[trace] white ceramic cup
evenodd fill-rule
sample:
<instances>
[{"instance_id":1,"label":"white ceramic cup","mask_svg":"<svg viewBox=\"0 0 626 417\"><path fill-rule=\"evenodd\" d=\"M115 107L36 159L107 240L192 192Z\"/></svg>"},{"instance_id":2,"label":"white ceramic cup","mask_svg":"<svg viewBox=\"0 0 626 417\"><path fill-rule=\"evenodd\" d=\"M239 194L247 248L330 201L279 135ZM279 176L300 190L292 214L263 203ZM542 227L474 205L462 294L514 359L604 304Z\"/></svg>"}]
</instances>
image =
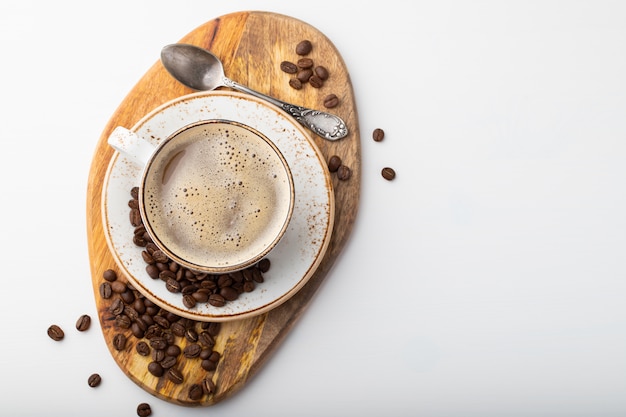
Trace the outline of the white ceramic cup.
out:
<instances>
[{"instance_id":1,"label":"white ceramic cup","mask_svg":"<svg viewBox=\"0 0 626 417\"><path fill-rule=\"evenodd\" d=\"M291 171L283 155L271 140L250 126L227 120L205 120L188 125L180 129L156 146L124 127L116 127L107 140L113 148L127 156L143 167L139 189L139 207L142 222L154 244L172 260L193 271L217 274L241 270L258 262L274 248L286 231L293 211L295 192Z\"/></svg>"}]
</instances>

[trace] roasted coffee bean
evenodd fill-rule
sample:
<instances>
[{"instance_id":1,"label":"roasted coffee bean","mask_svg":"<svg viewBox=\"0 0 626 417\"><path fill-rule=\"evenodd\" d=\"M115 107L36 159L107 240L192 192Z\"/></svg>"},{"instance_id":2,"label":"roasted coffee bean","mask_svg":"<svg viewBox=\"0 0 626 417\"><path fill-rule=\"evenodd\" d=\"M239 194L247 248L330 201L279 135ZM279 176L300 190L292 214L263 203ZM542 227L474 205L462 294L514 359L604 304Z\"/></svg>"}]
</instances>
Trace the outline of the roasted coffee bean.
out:
<instances>
[{"instance_id":1,"label":"roasted coffee bean","mask_svg":"<svg viewBox=\"0 0 626 417\"><path fill-rule=\"evenodd\" d=\"M213 371L217 368L217 364L214 362L208 359L201 361L201 366L205 371L209 372Z\"/></svg>"},{"instance_id":2,"label":"roasted coffee bean","mask_svg":"<svg viewBox=\"0 0 626 417\"><path fill-rule=\"evenodd\" d=\"M201 399L204 394L203 387L199 384L192 384L189 389L188 394L188 398L192 400L193 401L197 401Z\"/></svg>"},{"instance_id":3,"label":"roasted coffee bean","mask_svg":"<svg viewBox=\"0 0 626 417\"><path fill-rule=\"evenodd\" d=\"M185 327L184 325L179 322L177 322L171 324L170 329L172 333L179 337L184 337Z\"/></svg>"},{"instance_id":4,"label":"roasted coffee bean","mask_svg":"<svg viewBox=\"0 0 626 417\"><path fill-rule=\"evenodd\" d=\"M199 358L203 360L209 359L213 351L212 348L204 348L200 353Z\"/></svg>"},{"instance_id":5,"label":"roasted coffee bean","mask_svg":"<svg viewBox=\"0 0 626 417\"><path fill-rule=\"evenodd\" d=\"M129 218L130 222L131 225L135 227L140 225L141 223L141 215L139 209L134 208L130 210Z\"/></svg>"},{"instance_id":6,"label":"roasted coffee bean","mask_svg":"<svg viewBox=\"0 0 626 417\"><path fill-rule=\"evenodd\" d=\"M152 256L156 263L167 263L169 260L164 252L160 251L161 250L157 250L152 253Z\"/></svg>"},{"instance_id":7,"label":"roasted coffee bean","mask_svg":"<svg viewBox=\"0 0 626 417\"><path fill-rule=\"evenodd\" d=\"M372 136L374 141L379 142L383 140L384 138L385 133L384 132L381 128L377 128L373 130Z\"/></svg>"},{"instance_id":8,"label":"roasted coffee bean","mask_svg":"<svg viewBox=\"0 0 626 417\"><path fill-rule=\"evenodd\" d=\"M186 328L184 336L187 341L194 343L198 341L198 335L195 329L193 328Z\"/></svg>"},{"instance_id":9,"label":"roasted coffee bean","mask_svg":"<svg viewBox=\"0 0 626 417\"><path fill-rule=\"evenodd\" d=\"M83 332L89 329L91 322L91 317L86 314L82 314L78 319L76 323L76 329L81 332Z\"/></svg>"},{"instance_id":10,"label":"roasted coffee bean","mask_svg":"<svg viewBox=\"0 0 626 417\"><path fill-rule=\"evenodd\" d=\"M349 179L351 176L351 172L350 168L344 165L342 165L338 168L337 172L337 176L340 180L344 181Z\"/></svg>"},{"instance_id":11,"label":"roasted coffee bean","mask_svg":"<svg viewBox=\"0 0 626 417\"><path fill-rule=\"evenodd\" d=\"M217 307L223 307L226 303L226 301L224 297L218 294L211 294L208 301L210 305Z\"/></svg>"},{"instance_id":12,"label":"roasted coffee bean","mask_svg":"<svg viewBox=\"0 0 626 417\"><path fill-rule=\"evenodd\" d=\"M342 161L340 157L336 155L332 155L334 156L331 156L328 162L328 168L330 172L336 172L342 164Z\"/></svg>"},{"instance_id":13,"label":"roasted coffee bean","mask_svg":"<svg viewBox=\"0 0 626 417\"><path fill-rule=\"evenodd\" d=\"M200 343L206 347L212 347L215 345L215 341L212 335L207 331L204 331L199 334L198 339L199 343Z\"/></svg>"},{"instance_id":14,"label":"roasted coffee bean","mask_svg":"<svg viewBox=\"0 0 626 417\"><path fill-rule=\"evenodd\" d=\"M112 314L117 316L118 315L123 313L124 307L124 303L122 299L118 297L116 297L113 301L111 305L109 306L109 310Z\"/></svg>"},{"instance_id":15,"label":"roasted coffee bean","mask_svg":"<svg viewBox=\"0 0 626 417\"><path fill-rule=\"evenodd\" d=\"M314 70L315 75L319 77L320 79L324 81L328 79L329 77L329 73L327 69L323 66L316 66Z\"/></svg>"},{"instance_id":16,"label":"roasted coffee bean","mask_svg":"<svg viewBox=\"0 0 626 417\"><path fill-rule=\"evenodd\" d=\"M141 321L145 323L146 327L150 327L151 325L155 324L152 316L146 313L147 314L144 314L140 317Z\"/></svg>"},{"instance_id":17,"label":"roasted coffee bean","mask_svg":"<svg viewBox=\"0 0 626 417\"><path fill-rule=\"evenodd\" d=\"M156 337L162 337L163 331L161 327L156 324L152 325L150 325L146 330L144 336L145 339L151 340Z\"/></svg>"},{"instance_id":18,"label":"roasted coffee bean","mask_svg":"<svg viewBox=\"0 0 626 417\"><path fill-rule=\"evenodd\" d=\"M148 242L143 235L135 235L133 238L133 242L136 246L141 247L145 247Z\"/></svg>"},{"instance_id":19,"label":"roasted coffee bean","mask_svg":"<svg viewBox=\"0 0 626 417\"><path fill-rule=\"evenodd\" d=\"M60 326L53 324L47 329L47 333L50 338L56 341L61 341L64 337L64 331L62 330Z\"/></svg>"},{"instance_id":20,"label":"roasted coffee bean","mask_svg":"<svg viewBox=\"0 0 626 417\"><path fill-rule=\"evenodd\" d=\"M297 44L295 50L296 54L301 55L301 56L306 55L310 53L312 49L312 45L311 41L307 40L303 40Z\"/></svg>"},{"instance_id":21,"label":"roasted coffee bean","mask_svg":"<svg viewBox=\"0 0 626 417\"><path fill-rule=\"evenodd\" d=\"M210 322L206 328L207 331L215 338L219 333L221 329L221 323L217 322Z\"/></svg>"},{"instance_id":22,"label":"roasted coffee bean","mask_svg":"<svg viewBox=\"0 0 626 417\"><path fill-rule=\"evenodd\" d=\"M208 302L209 294L211 294L207 291L200 290L192 293L191 295L195 301L194 306L195 304L196 303L204 303ZM183 302L186 306L184 298Z\"/></svg>"},{"instance_id":23,"label":"roasted coffee bean","mask_svg":"<svg viewBox=\"0 0 626 417\"><path fill-rule=\"evenodd\" d=\"M174 367L168 370L166 375L169 380L175 384L180 384L184 381L184 377L182 373L178 368Z\"/></svg>"},{"instance_id":24,"label":"roasted coffee bean","mask_svg":"<svg viewBox=\"0 0 626 417\"><path fill-rule=\"evenodd\" d=\"M285 61L281 62L280 67L282 71L289 74L293 74L297 73L298 70L297 65L289 61Z\"/></svg>"},{"instance_id":25,"label":"roasted coffee bean","mask_svg":"<svg viewBox=\"0 0 626 417\"><path fill-rule=\"evenodd\" d=\"M178 345L174 344L169 346L168 347L166 350L166 355L170 356L177 357L181 354L181 349Z\"/></svg>"},{"instance_id":26,"label":"roasted coffee bean","mask_svg":"<svg viewBox=\"0 0 626 417\"><path fill-rule=\"evenodd\" d=\"M165 357L165 350L161 349L153 349L152 352L152 357L153 361L158 362L160 363Z\"/></svg>"},{"instance_id":27,"label":"roasted coffee bean","mask_svg":"<svg viewBox=\"0 0 626 417\"><path fill-rule=\"evenodd\" d=\"M109 282L113 282L113 281L117 280L117 275L115 271L111 269L108 269L104 271L103 276L104 279Z\"/></svg>"},{"instance_id":28,"label":"roasted coffee bean","mask_svg":"<svg viewBox=\"0 0 626 417\"><path fill-rule=\"evenodd\" d=\"M191 295L185 294L187 295L184 295L182 300L185 307L190 308L190 309L194 307L195 307L197 302L195 298Z\"/></svg>"},{"instance_id":29,"label":"roasted coffee bean","mask_svg":"<svg viewBox=\"0 0 626 417\"><path fill-rule=\"evenodd\" d=\"M173 367L177 362L177 358L174 356L165 355L163 359L160 361L161 365L164 369L168 369Z\"/></svg>"},{"instance_id":30,"label":"roasted coffee bean","mask_svg":"<svg viewBox=\"0 0 626 417\"><path fill-rule=\"evenodd\" d=\"M139 321L132 323L130 327L132 333L136 338L140 339L144 337L147 326L142 327L139 325Z\"/></svg>"},{"instance_id":31,"label":"roasted coffee bean","mask_svg":"<svg viewBox=\"0 0 626 417\"><path fill-rule=\"evenodd\" d=\"M313 67L314 63L312 59L308 58L300 58L297 62L297 66L302 69L309 69Z\"/></svg>"},{"instance_id":32,"label":"roasted coffee bean","mask_svg":"<svg viewBox=\"0 0 626 417\"><path fill-rule=\"evenodd\" d=\"M130 289L127 289L127 290L120 294L120 296L125 303L128 304L132 304L135 300L136 299L134 291Z\"/></svg>"},{"instance_id":33,"label":"roasted coffee bean","mask_svg":"<svg viewBox=\"0 0 626 417\"><path fill-rule=\"evenodd\" d=\"M156 377L160 377L163 375L164 371L163 367L158 362L154 361L153 361L148 364L148 370L152 375Z\"/></svg>"},{"instance_id":34,"label":"roasted coffee bean","mask_svg":"<svg viewBox=\"0 0 626 417\"><path fill-rule=\"evenodd\" d=\"M314 75L309 78L309 83L312 87L317 88L319 88L323 87L324 82L322 79L315 75Z\"/></svg>"},{"instance_id":35,"label":"roasted coffee bean","mask_svg":"<svg viewBox=\"0 0 626 417\"><path fill-rule=\"evenodd\" d=\"M140 417L147 417L151 415L152 413L150 405L146 403L140 403L137 407L137 415Z\"/></svg>"},{"instance_id":36,"label":"roasted coffee bean","mask_svg":"<svg viewBox=\"0 0 626 417\"><path fill-rule=\"evenodd\" d=\"M334 94L329 94L324 98L323 103L324 107L328 108L332 108L336 107L339 103L339 101L338 97Z\"/></svg>"},{"instance_id":37,"label":"roasted coffee bean","mask_svg":"<svg viewBox=\"0 0 626 417\"><path fill-rule=\"evenodd\" d=\"M164 329L165 329L169 328L171 324L169 320L165 317L161 315L155 315L153 318L154 322L159 326Z\"/></svg>"},{"instance_id":38,"label":"roasted coffee bean","mask_svg":"<svg viewBox=\"0 0 626 417\"><path fill-rule=\"evenodd\" d=\"M255 283L251 281L245 281L247 282L243 283L243 291L246 292L250 292L254 291L255 287Z\"/></svg>"},{"instance_id":39,"label":"roasted coffee bean","mask_svg":"<svg viewBox=\"0 0 626 417\"><path fill-rule=\"evenodd\" d=\"M209 395L211 394L215 391L216 387L214 382L213 381L210 377L205 377L201 383L203 390L203 391L205 395Z\"/></svg>"},{"instance_id":40,"label":"roasted coffee bean","mask_svg":"<svg viewBox=\"0 0 626 417\"><path fill-rule=\"evenodd\" d=\"M202 348L199 344L195 343L191 343L186 346L183 350L183 355L187 358L197 358L200 354L202 350Z\"/></svg>"},{"instance_id":41,"label":"roasted coffee bean","mask_svg":"<svg viewBox=\"0 0 626 417\"><path fill-rule=\"evenodd\" d=\"M226 274L223 274L218 277L217 284L217 286L220 288L231 286L234 282L231 276Z\"/></svg>"},{"instance_id":42,"label":"roasted coffee bean","mask_svg":"<svg viewBox=\"0 0 626 417\"><path fill-rule=\"evenodd\" d=\"M151 339L150 340L150 346L154 349L159 350L163 350L167 348L168 344L166 339L162 336L158 336Z\"/></svg>"},{"instance_id":43,"label":"roasted coffee bean","mask_svg":"<svg viewBox=\"0 0 626 417\"><path fill-rule=\"evenodd\" d=\"M221 295L225 300L229 301L233 301L237 299L239 295L239 293L232 287L225 287L220 289L220 291L219 295Z\"/></svg>"},{"instance_id":44,"label":"roasted coffee bean","mask_svg":"<svg viewBox=\"0 0 626 417\"><path fill-rule=\"evenodd\" d=\"M147 250L145 250L141 252L141 254L143 261L147 264L151 264L155 263L155 261L154 259Z\"/></svg>"},{"instance_id":45,"label":"roasted coffee bean","mask_svg":"<svg viewBox=\"0 0 626 417\"><path fill-rule=\"evenodd\" d=\"M146 266L146 271L149 277L153 279L157 279L159 278L159 274L160 272L158 268L155 264L150 264Z\"/></svg>"},{"instance_id":46,"label":"roasted coffee bean","mask_svg":"<svg viewBox=\"0 0 626 417\"><path fill-rule=\"evenodd\" d=\"M128 201L128 206L132 209L139 209L139 205L138 200L132 199Z\"/></svg>"},{"instance_id":47,"label":"roasted coffee bean","mask_svg":"<svg viewBox=\"0 0 626 417\"><path fill-rule=\"evenodd\" d=\"M133 303L133 307L138 314L142 315L145 313L146 309L144 302L142 298L137 298Z\"/></svg>"},{"instance_id":48,"label":"roasted coffee bean","mask_svg":"<svg viewBox=\"0 0 626 417\"><path fill-rule=\"evenodd\" d=\"M114 293L116 293L120 294L127 290L127 288L126 283L116 280L111 283L111 287Z\"/></svg>"},{"instance_id":49,"label":"roasted coffee bean","mask_svg":"<svg viewBox=\"0 0 626 417\"><path fill-rule=\"evenodd\" d=\"M165 285L166 289L170 292L175 293L179 293L181 290L181 284L173 278L168 278ZM173 273L170 271L163 271L161 274L168 272L171 274Z\"/></svg>"},{"instance_id":50,"label":"roasted coffee bean","mask_svg":"<svg viewBox=\"0 0 626 417\"><path fill-rule=\"evenodd\" d=\"M125 349L127 343L127 339L125 335L121 333L118 333L114 336L113 341L113 346L117 351L121 351Z\"/></svg>"},{"instance_id":51,"label":"roasted coffee bean","mask_svg":"<svg viewBox=\"0 0 626 417\"><path fill-rule=\"evenodd\" d=\"M389 167L386 167L382 169L381 174L385 179L390 181L394 179L396 175L395 170Z\"/></svg>"},{"instance_id":52,"label":"roasted coffee bean","mask_svg":"<svg viewBox=\"0 0 626 417\"><path fill-rule=\"evenodd\" d=\"M133 199L138 199L139 191L139 187L137 186L133 187L132 187L130 191L130 194Z\"/></svg>"},{"instance_id":53,"label":"roasted coffee bean","mask_svg":"<svg viewBox=\"0 0 626 417\"><path fill-rule=\"evenodd\" d=\"M99 374L95 373L88 377L88 385L93 388L99 386L101 382L101 377Z\"/></svg>"},{"instance_id":54,"label":"roasted coffee bean","mask_svg":"<svg viewBox=\"0 0 626 417\"><path fill-rule=\"evenodd\" d=\"M263 273L268 272L270 268L271 264L271 260L270 262L269 258L265 258L260 261L259 262L257 266L259 270Z\"/></svg>"},{"instance_id":55,"label":"roasted coffee bean","mask_svg":"<svg viewBox=\"0 0 626 417\"><path fill-rule=\"evenodd\" d=\"M309 80L313 74L312 70L310 69L302 69L297 73L296 77L301 83L305 83L309 81Z\"/></svg>"},{"instance_id":56,"label":"roasted coffee bean","mask_svg":"<svg viewBox=\"0 0 626 417\"><path fill-rule=\"evenodd\" d=\"M104 299L109 299L112 295L113 292L111 286L109 282L105 281L106 282L101 283L99 289L100 296Z\"/></svg>"},{"instance_id":57,"label":"roasted coffee bean","mask_svg":"<svg viewBox=\"0 0 626 417\"><path fill-rule=\"evenodd\" d=\"M116 326L117 326L121 328L126 329L130 328L131 324L131 320L130 319L127 315L124 314L120 314L116 316L115 320Z\"/></svg>"},{"instance_id":58,"label":"roasted coffee bean","mask_svg":"<svg viewBox=\"0 0 626 417\"><path fill-rule=\"evenodd\" d=\"M142 356L147 356L151 353L151 349L148 344L144 341L141 341L137 343L136 348L137 353Z\"/></svg>"}]
</instances>

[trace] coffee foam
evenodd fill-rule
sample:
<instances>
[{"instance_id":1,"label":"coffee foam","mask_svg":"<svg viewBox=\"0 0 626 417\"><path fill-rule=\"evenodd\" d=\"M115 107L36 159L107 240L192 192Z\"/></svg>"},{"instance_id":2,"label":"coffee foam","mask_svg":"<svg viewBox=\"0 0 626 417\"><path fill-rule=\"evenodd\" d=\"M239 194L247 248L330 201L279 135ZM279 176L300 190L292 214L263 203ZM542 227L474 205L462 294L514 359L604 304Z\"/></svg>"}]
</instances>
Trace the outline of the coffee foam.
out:
<instances>
[{"instance_id":1,"label":"coffee foam","mask_svg":"<svg viewBox=\"0 0 626 417\"><path fill-rule=\"evenodd\" d=\"M292 207L290 176L280 157L265 140L242 126L218 123L210 123L192 127L182 132L159 149L158 154L146 171L143 194L144 206L144 216L156 240L172 254L194 265L209 265L218 267L235 266L257 256L276 239L280 232L284 228Z\"/></svg>"}]
</instances>

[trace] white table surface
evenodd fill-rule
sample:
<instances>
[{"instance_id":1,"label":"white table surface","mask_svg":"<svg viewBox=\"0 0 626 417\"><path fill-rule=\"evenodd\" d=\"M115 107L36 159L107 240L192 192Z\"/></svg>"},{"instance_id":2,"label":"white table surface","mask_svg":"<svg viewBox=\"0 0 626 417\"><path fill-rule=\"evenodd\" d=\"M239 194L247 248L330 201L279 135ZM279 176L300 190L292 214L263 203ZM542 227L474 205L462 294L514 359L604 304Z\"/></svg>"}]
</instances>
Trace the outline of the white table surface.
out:
<instances>
[{"instance_id":1,"label":"white table surface","mask_svg":"<svg viewBox=\"0 0 626 417\"><path fill-rule=\"evenodd\" d=\"M0 369L3 389L0 416L133 416L139 402L150 402L154 416L389 416L394 417L625 416L626 404L626 1L377 1L372 3L329 1L136 1L4 0L0 5L1 190L0 229L4 258L2 264ZM209 408L192 409L172 405L149 395L124 375L107 351L97 320L86 245L85 197L90 164L98 138L118 104L159 56L160 49L214 17L241 10L264 10L290 15L314 25L334 42L348 65L355 93L362 135L363 171L361 207L351 239L306 312L264 368L234 397ZM95 318L90 332L78 333L73 324L83 312ZM46 328L55 322L66 330L65 340L58 344L47 337ZM386 165L397 169L394 182L383 181L379 171ZM85 381L95 371L103 377L102 385L92 390ZM371 131L379 126L387 132L383 143L371 141Z\"/></svg>"}]
</instances>

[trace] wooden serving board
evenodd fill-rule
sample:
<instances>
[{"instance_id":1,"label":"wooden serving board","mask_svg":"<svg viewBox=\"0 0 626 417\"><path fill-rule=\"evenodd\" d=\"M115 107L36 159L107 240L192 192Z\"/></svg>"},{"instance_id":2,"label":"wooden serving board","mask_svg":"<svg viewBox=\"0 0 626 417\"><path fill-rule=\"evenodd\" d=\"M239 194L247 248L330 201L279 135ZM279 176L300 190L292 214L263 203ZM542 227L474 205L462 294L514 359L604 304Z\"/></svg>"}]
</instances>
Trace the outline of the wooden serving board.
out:
<instances>
[{"instance_id":1,"label":"wooden serving board","mask_svg":"<svg viewBox=\"0 0 626 417\"><path fill-rule=\"evenodd\" d=\"M109 312L110 301L100 298L99 289L106 269L117 270L120 281L124 279L106 243L101 213L102 188L107 168L114 151L107 144L107 137L116 126L131 127L151 110L170 100L194 92L173 80L158 60L137 83L114 113L98 141L90 170L87 194L87 230L93 289L104 338L112 355L124 373L145 390L162 399L185 406L205 406L217 403L238 391L265 363L300 317L334 264L350 235L359 205L361 170L360 138L356 106L348 71L338 51L328 38L311 26L297 19L273 13L253 11L228 14L207 22L183 37L179 42L194 44L210 50L222 60L228 77L240 83L293 104L324 110L322 103L325 96L333 92L340 98L340 104L329 111L343 118L350 131L346 138L333 142L311 135L326 159L337 154L351 170L352 176L347 180L340 180L332 174L336 202L334 230L327 252L317 270L305 286L289 300L273 310L256 317L223 323L214 349L222 355L217 368L209 374L216 386L215 392L198 400L189 400L189 385L202 380L209 373L197 365L185 365L182 370L185 377L184 384L174 384L164 377L156 378L146 370L151 358L138 355L133 342L120 352L113 347L113 337L119 331ZM309 39L314 47L308 58L328 69L330 76L321 89L306 84L301 90L292 89L288 83L290 76L279 69L282 60L297 61L295 46L303 39Z\"/></svg>"}]
</instances>

